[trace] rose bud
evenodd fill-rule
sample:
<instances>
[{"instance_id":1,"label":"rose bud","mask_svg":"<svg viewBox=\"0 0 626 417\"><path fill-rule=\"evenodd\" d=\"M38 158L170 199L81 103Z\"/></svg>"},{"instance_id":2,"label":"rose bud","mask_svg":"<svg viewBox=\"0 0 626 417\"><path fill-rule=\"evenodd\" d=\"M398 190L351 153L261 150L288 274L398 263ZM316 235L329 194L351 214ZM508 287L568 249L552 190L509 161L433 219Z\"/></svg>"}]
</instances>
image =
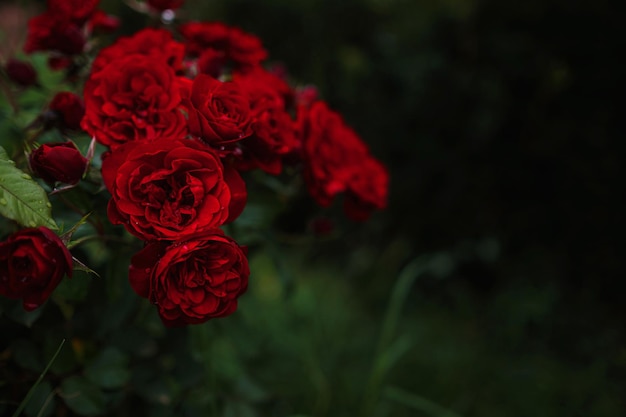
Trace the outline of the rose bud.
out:
<instances>
[{"instance_id":1,"label":"rose bud","mask_svg":"<svg viewBox=\"0 0 626 417\"><path fill-rule=\"evenodd\" d=\"M50 110L56 113L60 127L64 127L69 129L76 130L80 130L80 124L85 112L85 107L82 99L76 94L69 92L60 92L55 95L49 106Z\"/></svg>"},{"instance_id":2,"label":"rose bud","mask_svg":"<svg viewBox=\"0 0 626 417\"><path fill-rule=\"evenodd\" d=\"M48 183L52 184L58 181L68 184L76 184L82 177L87 168L89 161L80 152L73 142L70 141L62 143L49 143L41 145L30 154L29 161L31 169L35 175L41 178Z\"/></svg>"},{"instance_id":3,"label":"rose bud","mask_svg":"<svg viewBox=\"0 0 626 417\"><path fill-rule=\"evenodd\" d=\"M9 59L5 67L6 72L10 80L19 85L24 87L28 87L37 84L37 74L35 70L32 65L27 62L22 61L14 59Z\"/></svg>"},{"instance_id":4,"label":"rose bud","mask_svg":"<svg viewBox=\"0 0 626 417\"><path fill-rule=\"evenodd\" d=\"M70 278L72 274L72 256L58 236L47 227L24 229L8 237L4 242L0 242L0 294L13 299L23 299L23 306L25 310L32 311L44 303L66 274Z\"/></svg>"}]
</instances>

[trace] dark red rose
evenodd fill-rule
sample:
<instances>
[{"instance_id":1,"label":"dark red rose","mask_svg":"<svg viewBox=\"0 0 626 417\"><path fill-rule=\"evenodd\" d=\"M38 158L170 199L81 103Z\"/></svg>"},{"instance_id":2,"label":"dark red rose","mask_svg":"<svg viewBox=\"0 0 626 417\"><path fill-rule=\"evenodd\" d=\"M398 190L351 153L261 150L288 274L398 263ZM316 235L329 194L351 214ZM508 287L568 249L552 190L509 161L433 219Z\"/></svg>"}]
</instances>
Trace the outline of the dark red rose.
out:
<instances>
[{"instance_id":1,"label":"dark red rose","mask_svg":"<svg viewBox=\"0 0 626 417\"><path fill-rule=\"evenodd\" d=\"M85 23L95 12L100 0L47 0L47 8L49 13L55 14L71 20L79 24Z\"/></svg>"},{"instance_id":2,"label":"dark red rose","mask_svg":"<svg viewBox=\"0 0 626 417\"><path fill-rule=\"evenodd\" d=\"M261 40L255 35L245 32L238 28L231 28L229 35L229 39L228 56L237 66L246 68L260 65L267 57L268 53L263 47Z\"/></svg>"},{"instance_id":3,"label":"dark red rose","mask_svg":"<svg viewBox=\"0 0 626 417\"><path fill-rule=\"evenodd\" d=\"M173 40L171 33L164 29L159 29L147 28L137 32L133 35L129 37L121 37L112 45L101 50L92 65L91 72L92 77L113 61L123 58L129 55L135 55L137 60L147 59L148 56L150 61L159 60L171 67L174 71L178 73L183 71L183 60L185 52L184 45ZM137 57L138 54L144 57Z\"/></svg>"},{"instance_id":4,"label":"dark red rose","mask_svg":"<svg viewBox=\"0 0 626 417\"><path fill-rule=\"evenodd\" d=\"M148 299L157 306L160 317L166 326L178 326L203 323L213 318L224 317L234 312L237 307L237 298L246 291L250 272L245 252L236 242L217 229L208 233L195 235L169 245L164 242L155 242L149 244L132 258L129 273L130 284L137 294Z\"/></svg>"},{"instance_id":5,"label":"dark red rose","mask_svg":"<svg viewBox=\"0 0 626 417\"><path fill-rule=\"evenodd\" d=\"M178 139L186 136L186 122L180 107L181 98L178 87L178 82L173 69L156 56L129 55L114 60L99 71L92 74L86 83L84 91L85 113L81 126L100 143L113 148L130 141L151 141L159 139Z\"/></svg>"},{"instance_id":6,"label":"dark red rose","mask_svg":"<svg viewBox=\"0 0 626 417\"><path fill-rule=\"evenodd\" d=\"M286 83L276 76L259 67L254 70L244 73L235 73L233 79L248 95L250 100L253 135L238 144L241 149L240 158L236 160L237 168L244 170L259 168L275 176L282 171L282 158L295 150L299 143L296 138L294 122L286 110L286 101L291 101L292 91Z\"/></svg>"},{"instance_id":7,"label":"dark red rose","mask_svg":"<svg viewBox=\"0 0 626 417\"><path fill-rule=\"evenodd\" d=\"M187 54L193 57L199 57L205 50L210 49L221 52L225 54L228 45L229 27L221 22L191 22L180 25L179 30L186 42L185 43Z\"/></svg>"},{"instance_id":8,"label":"dark red rose","mask_svg":"<svg viewBox=\"0 0 626 417\"><path fill-rule=\"evenodd\" d=\"M186 40L185 44L187 53L192 58L201 57L202 65L199 65L201 72L210 74L214 76L215 64L219 62L222 66L230 62L236 69L247 70L258 66L266 59L268 55L259 38L236 27L230 27L220 22L190 22L180 26L179 31ZM216 57L221 57L223 61L218 61ZM212 71L205 71L208 67ZM207 56L207 50L211 52Z\"/></svg>"},{"instance_id":9,"label":"dark red rose","mask_svg":"<svg viewBox=\"0 0 626 417\"><path fill-rule=\"evenodd\" d=\"M158 11L162 11L170 9L171 10L175 10L181 7L185 0L145 0L149 7Z\"/></svg>"},{"instance_id":10,"label":"dark red rose","mask_svg":"<svg viewBox=\"0 0 626 417\"><path fill-rule=\"evenodd\" d=\"M345 193L344 210L349 217L359 221L367 219L373 210L385 208L387 200L389 176L385 167L377 160L371 156L367 147L358 136L343 120L340 115L329 109L323 101L316 101L310 107L300 106L298 115L299 131L302 142L302 156L305 167L304 174L309 192L320 205L327 207L338 193Z\"/></svg>"},{"instance_id":11,"label":"dark red rose","mask_svg":"<svg viewBox=\"0 0 626 417\"><path fill-rule=\"evenodd\" d=\"M73 21L67 16L48 12L31 18L28 23L28 34L24 48L25 53L30 53L38 51L53 51L68 55L80 54L84 49L86 41L83 30L81 25Z\"/></svg>"},{"instance_id":12,"label":"dark red rose","mask_svg":"<svg viewBox=\"0 0 626 417\"><path fill-rule=\"evenodd\" d=\"M331 204L333 198L338 194L346 191L352 178L358 170L361 163L368 155L368 149L358 136L343 120L339 114L329 109L323 101L317 101L308 109L300 107L299 120L301 132L303 159L305 163L305 178L310 193L320 205L327 206Z\"/></svg>"},{"instance_id":13,"label":"dark red rose","mask_svg":"<svg viewBox=\"0 0 626 417\"><path fill-rule=\"evenodd\" d=\"M208 75L200 74L194 79L189 96L184 98L183 102L188 114L188 124L190 133L213 145L218 145L235 142L247 137L252 133L250 125L250 104L247 96L235 82L222 82Z\"/></svg>"},{"instance_id":14,"label":"dark red rose","mask_svg":"<svg viewBox=\"0 0 626 417\"><path fill-rule=\"evenodd\" d=\"M37 84L37 74L34 68L30 63L23 61L15 59L9 59L5 66L5 70L10 80L19 85L24 87L28 87Z\"/></svg>"},{"instance_id":15,"label":"dark red rose","mask_svg":"<svg viewBox=\"0 0 626 417\"><path fill-rule=\"evenodd\" d=\"M362 161L354 175L349 181L348 188L344 202L344 210L348 217L356 221L362 221L367 220L373 210L385 209L387 202L389 179L389 175L387 170L384 165L374 158L370 156Z\"/></svg>"},{"instance_id":16,"label":"dark red rose","mask_svg":"<svg viewBox=\"0 0 626 417\"><path fill-rule=\"evenodd\" d=\"M88 28L90 32L95 32L93 31L108 33L117 30L120 24L120 20L115 16L106 14L106 13L98 9L91 17L88 22Z\"/></svg>"},{"instance_id":17,"label":"dark red rose","mask_svg":"<svg viewBox=\"0 0 626 417\"><path fill-rule=\"evenodd\" d=\"M246 196L245 185L237 172L231 167L224 168L218 155L208 145L192 140L161 140L150 143L130 143L117 149L103 159L102 173L105 184L112 196L108 208L109 220L115 224L123 224L129 232L144 240L162 239L173 240L192 234L209 230L231 221L241 213L245 204Z\"/></svg>"},{"instance_id":18,"label":"dark red rose","mask_svg":"<svg viewBox=\"0 0 626 417\"><path fill-rule=\"evenodd\" d=\"M70 253L56 234L44 227L24 229L8 237L4 242L0 242L0 294L13 299L23 299L23 306L25 310L32 311L44 303L66 274L70 278L72 274L72 258Z\"/></svg>"},{"instance_id":19,"label":"dark red rose","mask_svg":"<svg viewBox=\"0 0 626 417\"><path fill-rule=\"evenodd\" d=\"M58 92L53 98L49 106L50 110L56 113L60 127L75 130L80 130L80 124L85 112L85 107L82 98L75 94L70 92Z\"/></svg>"},{"instance_id":20,"label":"dark red rose","mask_svg":"<svg viewBox=\"0 0 626 417\"><path fill-rule=\"evenodd\" d=\"M211 76L217 78L221 75L223 70L226 63L226 57L224 52L220 50L214 49L206 49L198 58L196 62L196 67L197 73L202 74L206 74Z\"/></svg>"},{"instance_id":21,"label":"dark red rose","mask_svg":"<svg viewBox=\"0 0 626 417\"><path fill-rule=\"evenodd\" d=\"M29 157L29 164L34 174L50 184L54 184L56 181L68 184L75 184L79 182L85 172L89 162L80 152L73 142L62 142L60 143L47 143L40 146L33 151Z\"/></svg>"}]
</instances>

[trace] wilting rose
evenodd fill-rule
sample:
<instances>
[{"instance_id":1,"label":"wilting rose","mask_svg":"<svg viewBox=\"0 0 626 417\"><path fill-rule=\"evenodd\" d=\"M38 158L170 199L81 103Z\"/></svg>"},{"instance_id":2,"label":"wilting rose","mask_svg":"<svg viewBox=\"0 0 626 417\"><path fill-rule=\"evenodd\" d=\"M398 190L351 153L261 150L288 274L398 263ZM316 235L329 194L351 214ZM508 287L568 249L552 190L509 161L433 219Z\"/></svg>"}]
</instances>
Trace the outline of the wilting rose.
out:
<instances>
[{"instance_id":1,"label":"wilting rose","mask_svg":"<svg viewBox=\"0 0 626 417\"><path fill-rule=\"evenodd\" d=\"M177 326L202 323L214 318L226 316L234 312L237 307L237 298L246 291L250 272L245 252L236 242L217 229L203 234L197 234L173 243L155 242L149 244L132 258L129 273L130 284L139 295L148 299L157 306L160 317L166 326Z\"/></svg>"},{"instance_id":2,"label":"wilting rose","mask_svg":"<svg viewBox=\"0 0 626 417\"><path fill-rule=\"evenodd\" d=\"M249 99L244 91L235 82L222 82L208 75L200 74L194 79L187 97L183 97L183 104L187 111L188 117L189 132L206 142L213 145L218 145L235 142L250 136L252 132L250 124L251 120Z\"/></svg>"},{"instance_id":3,"label":"wilting rose","mask_svg":"<svg viewBox=\"0 0 626 417\"><path fill-rule=\"evenodd\" d=\"M31 153L29 157L29 164L34 174L50 184L58 182L69 184L75 184L79 182L85 172L89 162L80 152L72 141L57 143L47 143L40 146Z\"/></svg>"},{"instance_id":4,"label":"wilting rose","mask_svg":"<svg viewBox=\"0 0 626 417\"><path fill-rule=\"evenodd\" d=\"M0 294L9 298L22 299L24 309L30 311L35 309L44 303L66 274L71 278L72 270L72 256L57 235L47 228L41 227L21 230L7 238L4 242L0 242Z\"/></svg>"},{"instance_id":5,"label":"wilting rose","mask_svg":"<svg viewBox=\"0 0 626 417\"><path fill-rule=\"evenodd\" d=\"M49 106L50 110L54 112L58 119L57 124L62 128L66 128L74 130L80 129L80 124L85 112L85 107L82 98L75 94L70 92L58 92L53 98Z\"/></svg>"},{"instance_id":6,"label":"wilting rose","mask_svg":"<svg viewBox=\"0 0 626 417\"><path fill-rule=\"evenodd\" d=\"M151 143L130 143L111 152L103 160L102 173L105 184L112 196L108 208L109 220L115 224L123 224L129 232L144 240L162 239L173 240L192 234L212 229L236 218L244 208L247 195L244 182L233 168L223 166L217 154L205 144L192 140L162 140Z\"/></svg>"},{"instance_id":7,"label":"wilting rose","mask_svg":"<svg viewBox=\"0 0 626 417\"><path fill-rule=\"evenodd\" d=\"M85 115L81 126L100 143L113 148L130 141L151 141L165 138L174 140L186 136L186 122L180 108L181 98L174 70L158 56L130 55L113 60L99 71L92 74L85 85Z\"/></svg>"}]
</instances>

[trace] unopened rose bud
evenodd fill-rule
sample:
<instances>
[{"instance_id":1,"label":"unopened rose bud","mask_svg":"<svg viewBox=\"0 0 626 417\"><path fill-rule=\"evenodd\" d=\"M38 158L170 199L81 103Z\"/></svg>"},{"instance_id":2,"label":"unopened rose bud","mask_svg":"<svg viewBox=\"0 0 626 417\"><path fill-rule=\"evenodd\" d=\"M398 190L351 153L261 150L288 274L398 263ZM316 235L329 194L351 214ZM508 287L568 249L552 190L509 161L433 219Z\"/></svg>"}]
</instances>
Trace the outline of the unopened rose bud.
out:
<instances>
[{"instance_id":1,"label":"unopened rose bud","mask_svg":"<svg viewBox=\"0 0 626 417\"><path fill-rule=\"evenodd\" d=\"M6 72L9 78L12 81L17 84L24 87L28 87L37 84L37 74L33 66L27 62L22 61L15 59L9 59L5 67Z\"/></svg>"},{"instance_id":2,"label":"unopened rose bud","mask_svg":"<svg viewBox=\"0 0 626 417\"><path fill-rule=\"evenodd\" d=\"M69 92L60 92L55 95L49 106L50 109L57 114L60 127L75 130L80 130L80 124L85 112L85 107L82 99L76 94Z\"/></svg>"},{"instance_id":3,"label":"unopened rose bud","mask_svg":"<svg viewBox=\"0 0 626 417\"><path fill-rule=\"evenodd\" d=\"M87 168L88 161L80 152L74 143L69 141L58 143L48 143L42 145L31 153L29 159L30 166L34 174L48 183L52 184L56 182L60 182L68 184L75 184L79 182Z\"/></svg>"}]
</instances>

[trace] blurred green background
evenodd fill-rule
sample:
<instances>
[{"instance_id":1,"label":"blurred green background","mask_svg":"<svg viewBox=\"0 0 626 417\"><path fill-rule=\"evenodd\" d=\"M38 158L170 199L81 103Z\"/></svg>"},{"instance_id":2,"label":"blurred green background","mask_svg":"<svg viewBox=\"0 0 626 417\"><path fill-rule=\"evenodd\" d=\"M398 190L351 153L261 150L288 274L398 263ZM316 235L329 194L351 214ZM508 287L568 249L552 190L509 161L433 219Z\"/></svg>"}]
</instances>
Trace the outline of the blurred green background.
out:
<instances>
[{"instance_id":1,"label":"blurred green background","mask_svg":"<svg viewBox=\"0 0 626 417\"><path fill-rule=\"evenodd\" d=\"M184 357L188 351L214 381L233 381L233 386L195 385L200 377L187 374L177 383L194 387L174 409L167 409L172 400L158 395L174 382L135 372L133 382L150 381L146 396L155 400L149 415L197 415L185 407L196 395L202 405L207 392L226 391L224 416L316 416L615 417L626 411L626 354L623 251L624 107L624 33L620 3L603 0L590 1L532 0L521 2L495 0L187 0L184 13L195 19L221 20L261 36L274 64L284 65L294 80L318 86L322 97L343 114L391 171L390 207L361 225L343 221L339 205L326 213L337 226L331 237L314 241L293 238L308 229L300 213L315 215L308 200L297 202L276 224L275 244L251 247L251 287L235 316L193 328L176 340L154 331L165 354L158 368L178 378L171 357ZM102 0L104 9L140 26L136 14L118 1ZM123 347L125 335L110 343Z\"/></svg>"}]
</instances>

